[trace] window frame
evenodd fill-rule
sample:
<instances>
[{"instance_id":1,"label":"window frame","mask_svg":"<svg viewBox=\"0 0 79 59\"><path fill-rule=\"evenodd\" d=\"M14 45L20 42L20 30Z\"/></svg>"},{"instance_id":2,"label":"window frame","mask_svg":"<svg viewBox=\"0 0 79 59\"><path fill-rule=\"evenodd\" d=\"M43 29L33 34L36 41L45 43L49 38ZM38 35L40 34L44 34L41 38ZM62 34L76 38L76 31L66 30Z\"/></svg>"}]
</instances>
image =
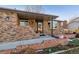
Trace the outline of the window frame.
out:
<instances>
[{"instance_id":1,"label":"window frame","mask_svg":"<svg viewBox=\"0 0 79 59\"><path fill-rule=\"evenodd\" d=\"M22 17L19 21L19 25L22 27L24 27L28 26L29 22L28 23L28 19L22 19ZM21 22L24 22L24 25L21 25Z\"/></svg>"}]
</instances>

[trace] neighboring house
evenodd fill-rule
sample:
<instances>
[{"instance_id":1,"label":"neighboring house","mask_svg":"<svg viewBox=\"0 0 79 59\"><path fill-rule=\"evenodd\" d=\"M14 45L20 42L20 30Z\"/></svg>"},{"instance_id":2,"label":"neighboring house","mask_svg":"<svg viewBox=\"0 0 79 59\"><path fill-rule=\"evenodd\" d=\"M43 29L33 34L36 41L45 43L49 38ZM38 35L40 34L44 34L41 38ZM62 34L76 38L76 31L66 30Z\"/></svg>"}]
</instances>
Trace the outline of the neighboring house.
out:
<instances>
[{"instance_id":1,"label":"neighboring house","mask_svg":"<svg viewBox=\"0 0 79 59\"><path fill-rule=\"evenodd\" d=\"M25 38L29 39L33 38L38 34L36 34L33 32L40 33L42 33L46 35L49 34L51 34L52 30L51 32L50 27L49 21L53 21L52 20L57 18L59 16L44 14L36 13L23 11L19 10L4 8L0 8L0 40L2 43L3 39L5 41L9 40L8 41L16 39L27 39ZM31 29L26 27L30 26L31 28ZM34 30L34 32L32 31Z\"/></svg>"},{"instance_id":2,"label":"neighboring house","mask_svg":"<svg viewBox=\"0 0 79 59\"><path fill-rule=\"evenodd\" d=\"M73 19L72 18L68 25L68 29L72 31L77 30L75 29L79 29L79 17L77 17Z\"/></svg>"}]
</instances>

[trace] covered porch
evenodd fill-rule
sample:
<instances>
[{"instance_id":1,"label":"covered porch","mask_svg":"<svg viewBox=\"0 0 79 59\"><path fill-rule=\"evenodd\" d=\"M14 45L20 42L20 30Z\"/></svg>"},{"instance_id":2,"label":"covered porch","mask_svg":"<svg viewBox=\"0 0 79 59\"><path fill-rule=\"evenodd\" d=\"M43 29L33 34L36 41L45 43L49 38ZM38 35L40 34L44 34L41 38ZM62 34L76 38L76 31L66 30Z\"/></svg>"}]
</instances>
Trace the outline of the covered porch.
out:
<instances>
[{"instance_id":1,"label":"covered porch","mask_svg":"<svg viewBox=\"0 0 79 59\"><path fill-rule=\"evenodd\" d=\"M57 18L59 16L45 14L36 13L28 12L23 13L25 12L17 12L18 20L18 25L21 26L25 26L23 27L30 26L36 33L40 33L45 35L49 35L53 34L53 29L52 31L53 28L53 24L53 20ZM50 20L52 25L52 26L50 26ZM51 29L50 27L51 27L52 27Z\"/></svg>"}]
</instances>

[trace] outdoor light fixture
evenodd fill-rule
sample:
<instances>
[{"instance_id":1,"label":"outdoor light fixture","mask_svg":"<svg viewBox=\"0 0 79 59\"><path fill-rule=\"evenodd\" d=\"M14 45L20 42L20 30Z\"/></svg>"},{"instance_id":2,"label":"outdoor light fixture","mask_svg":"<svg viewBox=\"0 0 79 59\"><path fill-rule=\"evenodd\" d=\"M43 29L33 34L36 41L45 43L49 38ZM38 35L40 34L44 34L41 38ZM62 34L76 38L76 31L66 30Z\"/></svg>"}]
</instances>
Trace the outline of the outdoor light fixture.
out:
<instances>
[{"instance_id":1,"label":"outdoor light fixture","mask_svg":"<svg viewBox=\"0 0 79 59\"><path fill-rule=\"evenodd\" d=\"M10 17L8 16L4 18L6 19L4 20L8 21Z\"/></svg>"}]
</instances>

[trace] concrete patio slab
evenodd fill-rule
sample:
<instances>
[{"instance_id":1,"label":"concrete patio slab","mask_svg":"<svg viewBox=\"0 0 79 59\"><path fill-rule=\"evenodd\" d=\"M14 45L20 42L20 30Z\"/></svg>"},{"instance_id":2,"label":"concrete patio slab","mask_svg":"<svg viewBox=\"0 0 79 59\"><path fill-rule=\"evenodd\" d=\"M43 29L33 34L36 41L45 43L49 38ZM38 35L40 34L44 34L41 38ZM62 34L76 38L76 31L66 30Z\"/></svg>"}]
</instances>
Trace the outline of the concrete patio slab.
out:
<instances>
[{"instance_id":1,"label":"concrete patio slab","mask_svg":"<svg viewBox=\"0 0 79 59\"><path fill-rule=\"evenodd\" d=\"M40 38L28 40L24 40L12 42L2 43L0 43L0 50L13 49L17 47L15 46L24 45L29 45L39 43L41 43L46 40L51 40L56 39L50 36L41 36Z\"/></svg>"}]
</instances>

